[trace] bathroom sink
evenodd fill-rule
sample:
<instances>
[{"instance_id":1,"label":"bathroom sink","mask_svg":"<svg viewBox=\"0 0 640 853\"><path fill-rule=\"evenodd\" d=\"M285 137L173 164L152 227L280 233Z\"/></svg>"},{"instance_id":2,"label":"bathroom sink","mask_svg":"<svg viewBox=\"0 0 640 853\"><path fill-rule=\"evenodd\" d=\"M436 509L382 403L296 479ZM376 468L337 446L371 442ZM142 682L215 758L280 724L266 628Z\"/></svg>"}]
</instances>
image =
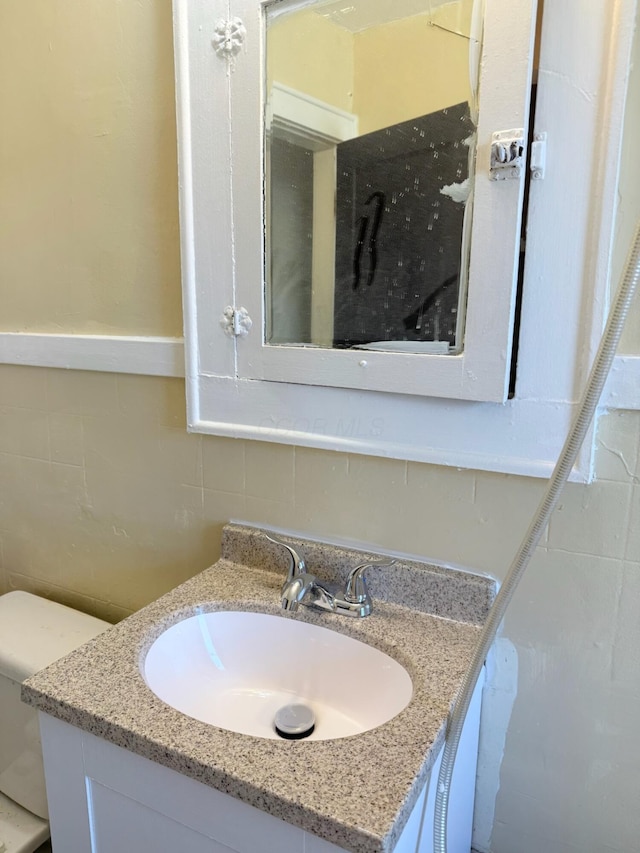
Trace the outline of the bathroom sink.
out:
<instances>
[{"instance_id":1,"label":"bathroom sink","mask_svg":"<svg viewBox=\"0 0 640 853\"><path fill-rule=\"evenodd\" d=\"M370 730L390 720L406 707L412 697L412 682L406 670L392 658L375 648L329 629L288 618L261 613L220 611L199 614L186 618L167 629L153 642L141 666L142 674L147 685L161 700L186 715L224 729L265 738L279 738L273 722L278 712L290 705L305 705L315 715L315 728L306 740L325 740L345 737Z\"/></svg>"}]
</instances>

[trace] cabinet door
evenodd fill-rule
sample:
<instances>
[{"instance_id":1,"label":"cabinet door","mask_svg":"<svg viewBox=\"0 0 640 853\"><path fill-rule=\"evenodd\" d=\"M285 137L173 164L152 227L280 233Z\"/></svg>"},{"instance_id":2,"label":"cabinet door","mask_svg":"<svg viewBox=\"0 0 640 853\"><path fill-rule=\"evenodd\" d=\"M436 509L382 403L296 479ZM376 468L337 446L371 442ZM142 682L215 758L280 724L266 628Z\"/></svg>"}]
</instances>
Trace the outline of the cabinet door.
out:
<instances>
[{"instance_id":1,"label":"cabinet door","mask_svg":"<svg viewBox=\"0 0 640 853\"><path fill-rule=\"evenodd\" d=\"M345 10L323 2L277 4L248 0L206 3L202 0L175 0L178 79L185 299L196 394L206 419L218 419L204 412L209 378L216 378L244 396L252 396L256 382L318 386L411 395L504 402L508 389L525 169L523 159L528 123L535 0L514 0L507 15L500 0L454 2L470 20L465 30L427 17L444 13L439 5L406 1L377 4L384 26L396 27L399 22L430 37L437 32L448 39L446 48L439 48L439 62L444 64L460 44L471 131L466 137L473 151L467 176L434 174L433 198L425 199L421 217L414 211L407 214L424 241L428 238L429 215L442 226L436 204L457 209L457 228L464 231L465 243L452 249L461 268L438 282L439 287L458 274L460 314L467 316L453 348L411 351L405 345L362 352L330 346L268 343L269 306L265 307L265 268L270 268L270 243L265 198L267 131L276 133L275 125L267 126L270 102L268 18L309 11L325 27ZM440 107L417 106L398 122L394 117L394 106L413 88L423 93L454 76L447 66L438 66L428 79L425 72L404 72L395 83L386 114L368 119L385 133L391 128L458 106L460 94L445 92ZM367 92L370 101L382 101L384 77L393 77L408 39L392 50L376 47L358 72L359 47L353 48L354 92ZM490 180L492 134L517 130L521 166L507 172L513 180ZM425 277L418 262L411 284L412 304L406 315L418 314L418 327L423 311L435 313L428 303L439 269ZM354 251L365 280L364 290L381 287L370 280L375 237L365 225L361 241L356 227ZM308 127L309 155L328 150L328 131ZM327 113L314 88L305 98L316 111ZM237 311L224 332L217 320L227 308ZM431 139L422 155L434 159L440 153ZM238 311L245 307L253 324L248 332ZM393 200L388 198L384 227L391 224ZM299 137L305 130L306 114L294 128ZM357 28L347 33L353 43L364 35ZM324 78L333 61L322 55ZM360 110L357 117L366 138L368 129ZM349 25L340 21L335 33L346 33ZM380 200L384 191L372 186L371 194ZM404 332L390 344L407 344ZM314 28L310 41L309 55L318 36ZM378 18L364 34L379 30ZM287 141L293 137L292 122L287 125ZM348 9L367 9L364 0ZM293 38L284 49L293 52L296 46ZM224 396L224 407L232 403L231 394ZM448 343L436 330L437 343ZM433 53L424 46L417 56ZM395 288L392 275L385 291ZM420 252L428 261L432 249Z\"/></svg>"},{"instance_id":2,"label":"cabinet door","mask_svg":"<svg viewBox=\"0 0 640 853\"><path fill-rule=\"evenodd\" d=\"M161 853L165 851L179 851L183 853L229 853L230 848L221 844L214 839L189 827L170 817L148 807L133 799L92 780L87 788L92 820L92 853L122 853L126 851L147 851L151 853Z\"/></svg>"},{"instance_id":3,"label":"cabinet door","mask_svg":"<svg viewBox=\"0 0 640 853\"><path fill-rule=\"evenodd\" d=\"M241 801L42 713L40 719L54 853L228 853L258 853L263 850L287 853L341 853L339 848Z\"/></svg>"}]
</instances>

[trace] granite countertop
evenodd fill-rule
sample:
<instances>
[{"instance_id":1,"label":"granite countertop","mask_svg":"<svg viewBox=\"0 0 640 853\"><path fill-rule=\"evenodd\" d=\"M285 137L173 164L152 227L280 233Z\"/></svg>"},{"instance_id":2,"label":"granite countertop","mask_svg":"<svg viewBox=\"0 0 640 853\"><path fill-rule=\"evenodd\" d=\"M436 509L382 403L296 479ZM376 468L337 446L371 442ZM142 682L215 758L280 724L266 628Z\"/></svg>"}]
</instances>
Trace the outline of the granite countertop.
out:
<instances>
[{"instance_id":1,"label":"granite countertop","mask_svg":"<svg viewBox=\"0 0 640 853\"><path fill-rule=\"evenodd\" d=\"M226 525L220 561L24 683L22 699L42 711L241 800L354 853L385 853L392 850L420 793L442 743L446 718L496 590L492 579L401 559L393 568L371 570L369 587L375 604L371 617L355 620L302 607L294 614L284 614L280 607L280 591L289 558L284 549L269 542L258 530L238 525ZM345 739L306 741L269 740L226 731L188 717L166 705L149 690L140 673L140 664L153 640L169 626L197 611L244 610L277 614L332 628L383 650L407 668L415 688L409 705L396 717L378 728ZM363 552L285 537L302 551L309 570L324 580L342 581L348 570L363 560Z\"/></svg>"}]
</instances>

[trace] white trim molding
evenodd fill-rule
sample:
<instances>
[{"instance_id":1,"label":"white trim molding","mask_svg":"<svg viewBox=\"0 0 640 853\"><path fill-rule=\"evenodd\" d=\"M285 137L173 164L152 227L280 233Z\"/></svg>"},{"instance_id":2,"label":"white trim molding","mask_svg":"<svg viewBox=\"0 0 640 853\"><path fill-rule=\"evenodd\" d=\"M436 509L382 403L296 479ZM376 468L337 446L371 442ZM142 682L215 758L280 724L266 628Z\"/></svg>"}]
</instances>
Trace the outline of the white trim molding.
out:
<instances>
[{"instance_id":1,"label":"white trim molding","mask_svg":"<svg viewBox=\"0 0 640 853\"><path fill-rule=\"evenodd\" d=\"M352 139L358 135L358 118L352 114L275 81L272 86L267 106L265 125L269 128L274 127L297 138L301 138L308 143L302 147L321 148L320 144L313 146L312 140L325 140L325 146Z\"/></svg>"},{"instance_id":2,"label":"white trim molding","mask_svg":"<svg viewBox=\"0 0 640 853\"><path fill-rule=\"evenodd\" d=\"M0 336L0 363L33 366L173 377L184 377L184 344L182 338L167 337L66 334L2 332Z\"/></svg>"},{"instance_id":3,"label":"white trim molding","mask_svg":"<svg viewBox=\"0 0 640 853\"><path fill-rule=\"evenodd\" d=\"M182 338L165 337L88 335L37 333L0 332L0 363L9 364L172 377L184 377L184 343ZM616 356L602 396L601 408L608 409L640 410L640 354L622 354Z\"/></svg>"}]
</instances>

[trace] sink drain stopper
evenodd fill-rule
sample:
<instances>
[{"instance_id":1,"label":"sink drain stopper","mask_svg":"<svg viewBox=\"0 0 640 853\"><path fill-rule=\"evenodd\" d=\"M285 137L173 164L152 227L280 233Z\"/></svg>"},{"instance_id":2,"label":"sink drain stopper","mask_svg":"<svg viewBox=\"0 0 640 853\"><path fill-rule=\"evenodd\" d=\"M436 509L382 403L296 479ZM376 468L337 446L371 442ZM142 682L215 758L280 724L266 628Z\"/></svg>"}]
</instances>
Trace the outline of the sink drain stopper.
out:
<instances>
[{"instance_id":1,"label":"sink drain stopper","mask_svg":"<svg viewBox=\"0 0 640 853\"><path fill-rule=\"evenodd\" d=\"M311 735L315 727L315 716L313 711L309 706L302 704L291 704L283 707L276 712L274 719L275 732L282 738L295 740L302 739Z\"/></svg>"}]
</instances>

